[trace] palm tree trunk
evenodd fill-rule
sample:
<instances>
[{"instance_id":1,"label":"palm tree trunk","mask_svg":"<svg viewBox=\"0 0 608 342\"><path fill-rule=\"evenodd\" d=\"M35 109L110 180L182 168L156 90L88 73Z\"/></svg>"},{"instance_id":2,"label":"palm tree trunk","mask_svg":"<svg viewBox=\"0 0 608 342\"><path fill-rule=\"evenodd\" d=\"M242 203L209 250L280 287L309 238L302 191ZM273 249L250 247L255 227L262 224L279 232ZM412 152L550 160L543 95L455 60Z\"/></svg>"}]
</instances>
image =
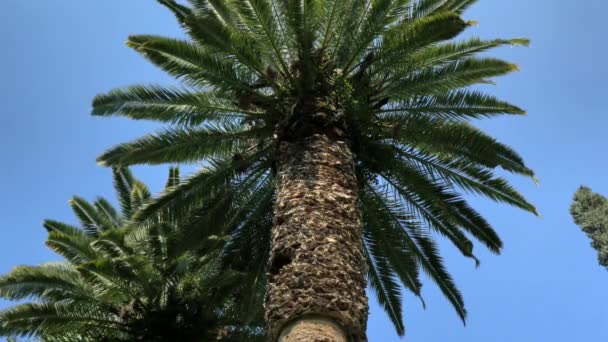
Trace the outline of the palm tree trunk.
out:
<instances>
[{"instance_id":1,"label":"palm tree trunk","mask_svg":"<svg viewBox=\"0 0 608 342\"><path fill-rule=\"evenodd\" d=\"M266 315L271 341L291 342L318 341L337 342L364 341L368 309L365 287L365 265L362 250L362 227L353 157L348 144L317 134L295 142L281 142L277 171L277 197L275 207L275 221L272 233L272 248L269 273L269 286L266 301Z\"/></svg>"}]
</instances>

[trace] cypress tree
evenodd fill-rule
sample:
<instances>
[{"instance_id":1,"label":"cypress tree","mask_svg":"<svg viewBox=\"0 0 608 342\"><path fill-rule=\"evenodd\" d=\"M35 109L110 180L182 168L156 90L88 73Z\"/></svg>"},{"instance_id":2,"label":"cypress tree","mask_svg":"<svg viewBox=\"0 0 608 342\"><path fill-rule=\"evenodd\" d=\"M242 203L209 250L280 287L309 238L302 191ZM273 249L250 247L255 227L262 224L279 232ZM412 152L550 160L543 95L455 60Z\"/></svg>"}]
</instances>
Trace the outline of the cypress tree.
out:
<instances>
[{"instance_id":1,"label":"cypress tree","mask_svg":"<svg viewBox=\"0 0 608 342\"><path fill-rule=\"evenodd\" d=\"M574 200L571 206L570 211L575 223L587 234L592 241L591 246L598 251L598 263L608 269L608 199L600 194L594 193L589 187L581 186L576 192L574 196Z\"/></svg>"}]
</instances>

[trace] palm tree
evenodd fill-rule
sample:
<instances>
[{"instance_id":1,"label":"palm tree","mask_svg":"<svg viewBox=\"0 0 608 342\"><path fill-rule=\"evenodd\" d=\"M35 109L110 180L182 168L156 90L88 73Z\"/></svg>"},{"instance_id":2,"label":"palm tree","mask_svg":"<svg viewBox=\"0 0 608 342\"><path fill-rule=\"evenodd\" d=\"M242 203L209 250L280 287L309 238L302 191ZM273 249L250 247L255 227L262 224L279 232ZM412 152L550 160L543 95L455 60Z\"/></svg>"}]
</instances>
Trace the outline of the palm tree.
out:
<instances>
[{"instance_id":1,"label":"palm tree","mask_svg":"<svg viewBox=\"0 0 608 342\"><path fill-rule=\"evenodd\" d=\"M237 302L241 279L240 274L222 269L217 250L207 250L206 254L186 248L175 220L165 217L152 224L135 226L129 224L130 217L150 196L146 186L135 179L127 169L114 169L114 183L122 209L122 215L105 199L99 198L92 204L79 197L75 197L69 202L80 223L79 227L47 219L43 226L50 232L46 245L65 258L66 262L44 264L39 266L19 266L0 278L0 297L12 300L30 298L36 300L0 311L0 336L36 336L47 342L72 341L195 341L220 340L224 341L261 340L264 331L254 321L244 322L243 307ZM179 181L179 170L172 168L167 186L176 186Z\"/></svg>"},{"instance_id":2,"label":"palm tree","mask_svg":"<svg viewBox=\"0 0 608 342\"><path fill-rule=\"evenodd\" d=\"M102 165L117 166L203 161L204 168L142 209L134 219L143 220L162 211L181 216L200 207L214 207L234 238L233 247L250 238L260 247L269 235L272 248L269 258L265 316L271 341L322 340L333 341L364 340L368 308L365 292L366 278L401 335L404 331L401 315L400 284L420 296L419 267L435 281L464 321L466 313L462 297L444 266L430 232L446 236L465 256L474 258L472 236L494 252L501 251L501 240L486 220L461 197L460 191L473 193L535 213L536 209L503 179L493 175L496 168L534 178L534 174L515 151L474 127L470 121L505 114L522 115L524 110L469 87L517 70L514 64L476 54L503 45L528 45L527 39L510 39L450 41L474 23L460 17L475 0L244 0L240 1L190 0L191 7L169 0L158 0L172 11L190 39L186 40L147 35L131 35L126 44L184 84L178 87L136 85L99 95L93 100L94 116L123 116L137 120L153 120L171 124L172 128L111 148L97 159Z\"/></svg>"}]
</instances>

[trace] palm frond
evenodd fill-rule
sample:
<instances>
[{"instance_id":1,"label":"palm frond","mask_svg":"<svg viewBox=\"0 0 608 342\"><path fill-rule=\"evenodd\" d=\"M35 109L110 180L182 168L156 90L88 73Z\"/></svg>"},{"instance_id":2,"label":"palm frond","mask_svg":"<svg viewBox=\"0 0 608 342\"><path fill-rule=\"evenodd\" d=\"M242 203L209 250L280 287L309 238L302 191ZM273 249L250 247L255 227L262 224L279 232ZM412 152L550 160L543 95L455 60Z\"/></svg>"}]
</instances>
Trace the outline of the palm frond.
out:
<instances>
[{"instance_id":1,"label":"palm frond","mask_svg":"<svg viewBox=\"0 0 608 342\"><path fill-rule=\"evenodd\" d=\"M436 43L453 38L462 32L469 25L456 14L448 12L442 12L431 16L404 22L390 30L385 36L375 51L377 62L374 68L374 73L380 73L388 69L389 71L396 66L407 64L420 68L426 66L420 64L428 62L429 58L416 60L417 54L428 49L423 49Z\"/></svg>"},{"instance_id":2,"label":"palm frond","mask_svg":"<svg viewBox=\"0 0 608 342\"><path fill-rule=\"evenodd\" d=\"M325 0L323 3L324 9L322 12L320 33L322 31L322 37L320 37L320 49L323 53L327 48L331 46L331 42L337 42L343 20L349 17L348 15L348 10L352 5L353 1L349 0Z\"/></svg>"},{"instance_id":3,"label":"palm frond","mask_svg":"<svg viewBox=\"0 0 608 342\"><path fill-rule=\"evenodd\" d=\"M271 239L271 230L273 222L273 211L274 199L271 182L268 187L257 192L251 199L257 201L256 205L250 205L251 209L235 229L234 227L230 238L224 250L221 259L224 266L239 270L245 273L243 280L244 289L239 298L238 310L242 313L246 322L253 322L261 316L261 310L267 282L266 266L270 255Z\"/></svg>"},{"instance_id":4,"label":"palm frond","mask_svg":"<svg viewBox=\"0 0 608 342\"><path fill-rule=\"evenodd\" d=\"M234 7L238 4L232 1L212 0L189 0L196 13L200 15L201 14L213 16L215 18L224 25L231 28L236 28L243 24L239 19L240 19L237 12Z\"/></svg>"},{"instance_id":5,"label":"palm frond","mask_svg":"<svg viewBox=\"0 0 608 342\"><path fill-rule=\"evenodd\" d=\"M255 45L255 41L248 36L248 32L244 32L236 28L238 16L234 8L229 2L219 1L205 1L205 5L197 6L195 11L190 10L184 6L176 7L174 1L170 0L166 0L163 2L172 3L169 7L173 11L181 25L185 28L188 34L197 44L225 57L234 57L233 62L240 64L261 78L264 74L260 57L265 55L265 51L258 49ZM239 28L246 28L246 26L239 25Z\"/></svg>"},{"instance_id":6,"label":"palm frond","mask_svg":"<svg viewBox=\"0 0 608 342\"><path fill-rule=\"evenodd\" d=\"M353 63L361 58L365 54L369 47L378 37L382 37L391 24L398 20L407 11L408 3L412 0L379 0L375 1L369 1L369 9L359 24L360 29L356 33L349 42L348 49L337 63L345 61L342 67L348 73L351 69Z\"/></svg>"},{"instance_id":7,"label":"palm frond","mask_svg":"<svg viewBox=\"0 0 608 342\"><path fill-rule=\"evenodd\" d=\"M284 40L284 36L281 31L280 23L273 12L273 0L246 0L235 3L246 24L256 35L264 50L271 51L274 53L272 61L272 66L278 71L289 79L293 80L288 63L288 54L286 51L286 43Z\"/></svg>"},{"instance_id":8,"label":"palm frond","mask_svg":"<svg viewBox=\"0 0 608 342\"><path fill-rule=\"evenodd\" d=\"M414 10L414 16L418 17L423 16L427 16L438 11L449 11L461 14L469 7L473 4L477 2L477 0L419 0L416 4Z\"/></svg>"},{"instance_id":9,"label":"palm frond","mask_svg":"<svg viewBox=\"0 0 608 342\"><path fill-rule=\"evenodd\" d=\"M207 127L191 129L181 128L167 130L141 138L132 142L116 146L98 157L98 162L103 165L120 166L126 166L138 164L181 163L220 157L231 157L235 154L242 153L247 149L255 145L260 136L266 129L260 128L243 129L240 125L230 124L224 124L213 127ZM193 145L199 148L193 149Z\"/></svg>"},{"instance_id":10,"label":"palm frond","mask_svg":"<svg viewBox=\"0 0 608 342\"><path fill-rule=\"evenodd\" d=\"M181 181L180 175L180 171L179 167L175 166L176 167L170 167L168 179L167 179L165 187L166 189L169 188L177 186Z\"/></svg>"},{"instance_id":11,"label":"palm frond","mask_svg":"<svg viewBox=\"0 0 608 342\"><path fill-rule=\"evenodd\" d=\"M107 330L121 329L121 322L110 318L105 312L103 307L95 307L91 305L86 306L70 304L49 303L47 304L22 304L0 311L0 335L4 336L9 335L26 337L40 335L58 335L64 331L71 329L84 332L88 329L91 333L95 332L100 336Z\"/></svg>"},{"instance_id":12,"label":"palm frond","mask_svg":"<svg viewBox=\"0 0 608 342\"><path fill-rule=\"evenodd\" d=\"M117 167L113 167L112 170L113 179L113 183L114 189L121 207L121 210L124 218L130 218L132 212L131 193L135 179L128 168Z\"/></svg>"},{"instance_id":13,"label":"palm frond","mask_svg":"<svg viewBox=\"0 0 608 342\"><path fill-rule=\"evenodd\" d=\"M247 155L243 155L242 159L236 160L232 158L217 161L209 167L205 168L186 179L178 186L164 192L152 202L145 206L137 213L133 219L137 221L141 221L152 218L160 212L168 211L179 215L180 213L186 215L196 208L204 207L203 203L219 193L228 185L235 176L247 172L254 172L261 169L265 170L269 168L269 163L263 158L269 153L269 149L265 148Z\"/></svg>"},{"instance_id":14,"label":"palm frond","mask_svg":"<svg viewBox=\"0 0 608 342\"><path fill-rule=\"evenodd\" d=\"M457 183L464 181L459 179L453 180L459 177L457 172L435 160L426 159L411 152L400 153L400 151L387 147L371 146L366 147L384 163L379 169L372 163L366 166L372 169L387 182L392 191L402 198L412 213L416 213L421 218L431 227L448 237L465 256L473 258L478 262L472 253L472 244L462 233L459 228L463 228L483 243L493 252L498 253L503 245L496 233L486 221L462 199L450 190L453 181ZM472 180L465 177L465 180L470 182L469 186L475 187L478 180ZM480 187L485 188L482 183Z\"/></svg>"},{"instance_id":15,"label":"palm frond","mask_svg":"<svg viewBox=\"0 0 608 342\"><path fill-rule=\"evenodd\" d=\"M529 46L530 41L524 38L504 39L484 40L477 38L472 38L467 40L447 43L430 45L419 50L410 55L407 61L418 68L424 68L432 66L440 66L446 63L460 60L460 59L472 57L479 53L486 51L490 49L505 45L514 46ZM400 61L396 60L397 66Z\"/></svg>"},{"instance_id":16,"label":"palm frond","mask_svg":"<svg viewBox=\"0 0 608 342\"><path fill-rule=\"evenodd\" d=\"M457 122L451 122L422 115L409 115L405 117L400 116L386 117L380 120L386 122L383 126L392 128L383 130L383 135L390 139L394 139L401 144L415 148L430 155L451 160L456 163L461 159L467 160L484 167L492 169L499 166L508 171L525 176L534 177L533 171L527 167L522 157L511 148L497 141L469 123Z\"/></svg>"},{"instance_id":17,"label":"palm frond","mask_svg":"<svg viewBox=\"0 0 608 342\"><path fill-rule=\"evenodd\" d=\"M95 237L105 230L112 228L112 223L106 219L105 215L97 211L95 207L81 197L75 196L68 202L72 208L72 209L87 233Z\"/></svg>"},{"instance_id":18,"label":"palm frond","mask_svg":"<svg viewBox=\"0 0 608 342\"><path fill-rule=\"evenodd\" d=\"M51 231L46 242L47 246L65 258L72 263L76 265L92 260L96 258L96 254L90 245L93 240L91 236L83 232L68 235L60 232Z\"/></svg>"},{"instance_id":19,"label":"palm frond","mask_svg":"<svg viewBox=\"0 0 608 342\"><path fill-rule=\"evenodd\" d=\"M76 300L91 299L92 292L86 283L83 283L78 273L74 267L67 263L51 263L38 266L23 266L15 267L10 273L0 276L0 297L11 300L32 299L40 299L46 301Z\"/></svg>"},{"instance_id":20,"label":"palm frond","mask_svg":"<svg viewBox=\"0 0 608 342\"><path fill-rule=\"evenodd\" d=\"M96 208L98 213L101 214L105 222L108 222L111 226L111 228L118 228L121 224L121 219L120 215L116 209L112 205L109 201L102 197L98 197L94 203L94 207Z\"/></svg>"},{"instance_id":21,"label":"palm frond","mask_svg":"<svg viewBox=\"0 0 608 342\"><path fill-rule=\"evenodd\" d=\"M232 120L250 117L259 117L261 114L243 110L237 107L231 102L221 98L220 94L209 92L193 92L176 88L167 88L156 86L143 86L139 85L126 88L113 90L107 94L97 95L93 101L93 115L100 116L120 115L137 120L151 120L187 126L195 126L205 122L228 122Z\"/></svg>"},{"instance_id":22,"label":"palm frond","mask_svg":"<svg viewBox=\"0 0 608 342\"><path fill-rule=\"evenodd\" d=\"M524 110L516 106L477 91L469 90L458 90L444 94L432 96L415 96L403 101L398 102L377 111L379 118L384 119L395 117L405 117L413 115L420 115L442 119L463 121L471 119L477 119L506 114L519 115L525 114Z\"/></svg>"},{"instance_id":23,"label":"palm frond","mask_svg":"<svg viewBox=\"0 0 608 342\"><path fill-rule=\"evenodd\" d=\"M474 259L478 266L479 260L472 254L473 244L457 226L461 223L457 214L453 212L452 203L461 201L458 197L448 192L446 188L432 181L402 163L399 168L388 167L377 173L385 183L386 192L394 197L411 213L416 215L426 222L430 228L448 238L463 255ZM396 163L389 159L387 164L392 166Z\"/></svg>"},{"instance_id":24,"label":"palm frond","mask_svg":"<svg viewBox=\"0 0 608 342\"><path fill-rule=\"evenodd\" d=\"M182 217L187 216L188 218L182 220L176 233L176 238L180 241L180 245L194 250L198 249L213 250L224 242L234 228L243 223L239 220L245 219L260 204L255 202L256 199L261 200L272 188L272 184L269 179L267 168L260 167L242 176L231 184L227 184L219 188L209 187L207 195L195 210L187 215L188 208L172 208L170 212L174 215L178 212L183 213Z\"/></svg>"},{"instance_id":25,"label":"palm frond","mask_svg":"<svg viewBox=\"0 0 608 342\"><path fill-rule=\"evenodd\" d=\"M384 94L394 99L402 99L414 96L425 95L439 95L480 83L491 83L491 78L507 74L519 70L516 65L498 59L490 58L467 58L455 61L439 67L430 67L418 69L411 66L406 66L402 71L394 72L392 76L394 81L389 82Z\"/></svg>"},{"instance_id":26,"label":"palm frond","mask_svg":"<svg viewBox=\"0 0 608 342\"><path fill-rule=\"evenodd\" d=\"M419 278L418 266L415 258L407 246L403 244L398 234L395 234L390 227L385 225L385 221L377 218L378 213L374 206L374 201L369 199L370 194L368 189L362 189L362 202L366 204L362 209L364 221L365 242L376 252L372 253L375 259L379 258L386 260L387 264L395 273L401 281L404 286L421 299L422 303L424 304L421 294L422 285ZM415 222L416 218L412 216L411 221Z\"/></svg>"},{"instance_id":27,"label":"palm frond","mask_svg":"<svg viewBox=\"0 0 608 342\"><path fill-rule=\"evenodd\" d=\"M479 0L449 0L443 5L441 9L444 10L453 11L457 13L461 13L463 12L472 5L478 1Z\"/></svg>"},{"instance_id":28,"label":"palm frond","mask_svg":"<svg viewBox=\"0 0 608 342\"><path fill-rule=\"evenodd\" d=\"M395 277L389 264L382 256L378 256L372 257L374 248L369 246L374 244L367 241L364 250L366 258L368 272L367 277L371 287L376 295L379 303L387 314L394 326L399 336L405 335L405 329L402 318L401 297L399 285L395 280ZM368 241L372 239L365 239Z\"/></svg>"},{"instance_id":29,"label":"palm frond","mask_svg":"<svg viewBox=\"0 0 608 342\"><path fill-rule=\"evenodd\" d=\"M136 212L144 205L148 202L151 197L149 190L146 185L141 182L137 181L133 185L131 192L131 199L132 209Z\"/></svg>"},{"instance_id":30,"label":"palm frond","mask_svg":"<svg viewBox=\"0 0 608 342\"><path fill-rule=\"evenodd\" d=\"M343 12L337 14L343 14L343 16L337 20L337 32L335 36L335 41L330 45L333 45L333 51L331 51L331 59L340 67L345 66L348 60L351 55L350 52L353 45L352 43L356 38L366 18L373 1L355 0L350 1L344 1L344 8Z\"/></svg>"},{"instance_id":31,"label":"palm frond","mask_svg":"<svg viewBox=\"0 0 608 342\"><path fill-rule=\"evenodd\" d=\"M318 66L312 61L314 44L318 38L319 21L320 17L319 14L322 9L321 1L317 0L286 0L278 2L288 30L293 40L292 45L297 52L298 63L300 68L300 83L295 87L310 89L311 84L314 80L315 71Z\"/></svg>"},{"instance_id":32,"label":"palm frond","mask_svg":"<svg viewBox=\"0 0 608 342\"><path fill-rule=\"evenodd\" d=\"M82 234L82 230L78 227L53 220L48 220L48 219L43 222L43 226L49 233L54 231L68 235L77 235Z\"/></svg>"},{"instance_id":33,"label":"palm frond","mask_svg":"<svg viewBox=\"0 0 608 342\"><path fill-rule=\"evenodd\" d=\"M220 91L225 91L233 89L250 90L249 84L253 83L255 79L251 73L238 68L230 58L223 57L205 50L201 47L188 41L147 35L130 36L127 45L140 53L153 63L174 77L182 79L192 86L203 87L212 87Z\"/></svg>"},{"instance_id":34,"label":"palm frond","mask_svg":"<svg viewBox=\"0 0 608 342\"><path fill-rule=\"evenodd\" d=\"M395 232L398 232L401 240L406 243L416 258L419 264L422 268L439 287L446 297L452 304L460 318L464 321L466 317L466 311L464 307L464 302L460 293L446 269L434 243L421 231L417 225L411 225L407 217L402 220L404 209L396 202L392 201L370 185L369 187L374 195L375 206L378 210L380 217L383 217L386 222L387 226L392 226Z\"/></svg>"}]
</instances>

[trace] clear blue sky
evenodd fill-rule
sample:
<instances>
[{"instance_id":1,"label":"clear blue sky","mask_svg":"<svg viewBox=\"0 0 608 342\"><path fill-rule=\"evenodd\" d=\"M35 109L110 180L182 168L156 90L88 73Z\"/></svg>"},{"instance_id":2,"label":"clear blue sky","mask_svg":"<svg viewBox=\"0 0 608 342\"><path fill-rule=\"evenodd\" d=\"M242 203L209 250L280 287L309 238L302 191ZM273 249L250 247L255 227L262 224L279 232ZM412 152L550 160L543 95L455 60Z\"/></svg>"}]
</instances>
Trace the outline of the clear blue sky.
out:
<instances>
[{"instance_id":1,"label":"clear blue sky","mask_svg":"<svg viewBox=\"0 0 608 342\"><path fill-rule=\"evenodd\" d=\"M468 33L486 38L526 36L532 39L532 48L505 48L492 53L518 63L523 71L502 79L490 91L527 109L528 117L505 118L482 124L485 129L519 150L538 174L542 184L538 188L530 181L511 177L515 185L537 205L542 215L541 220L508 207L475 199L474 203L499 230L506 246L502 256L494 256L479 248L482 266L478 269L444 243L443 255L464 295L470 315L465 328L433 284L427 281L425 288L426 310L410 295L405 296L406 341L526 342L531 341L608 341L608 272L597 265L595 254L586 238L572 222L568 210L572 194L582 182L608 195L607 127L608 59L606 18L608 3L603 0L569 1L535 0L482 0L464 16L480 23ZM0 23L3 42L0 54L0 190L0 272L5 273L16 264L36 264L57 258L42 245L46 235L40 224L45 217L74 222L66 202L75 193L92 199L96 195L112 196L109 171L95 165L95 156L108 147L155 129L153 125L120 120L98 119L89 116L91 98L97 93L138 82L168 84L172 81L123 45L127 35L134 33L180 34L172 17L152 0L3 0ZM373 303L369 326L370 342L399 341L383 313ZM136 174L158 191L164 179L167 167L136 167Z\"/></svg>"}]
</instances>

